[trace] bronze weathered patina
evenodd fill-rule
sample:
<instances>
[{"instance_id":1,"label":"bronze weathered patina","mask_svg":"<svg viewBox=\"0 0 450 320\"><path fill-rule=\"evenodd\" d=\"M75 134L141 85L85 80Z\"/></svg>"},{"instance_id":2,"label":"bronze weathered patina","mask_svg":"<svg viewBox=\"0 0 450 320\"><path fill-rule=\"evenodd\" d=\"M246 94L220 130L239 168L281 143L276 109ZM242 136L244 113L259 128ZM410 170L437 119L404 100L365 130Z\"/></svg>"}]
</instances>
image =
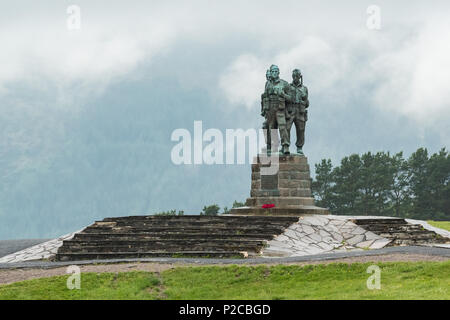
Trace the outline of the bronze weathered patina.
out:
<instances>
[{"instance_id":1,"label":"bronze weathered patina","mask_svg":"<svg viewBox=\"0 0 450 320\"><path fill-rule=\"evenodd\" d=\"M279 131L280 138L282 147L280 153L285 155L289 154L290 136L290 132L293 124L295 124L296 132L296 140L297 154L303 155L303 147L305 140L305 124L307 120L307 108L309 107L308 92L307 87L303 85L303 77L299 69L295 69L292 74L293 80L291 84L279 78L279 69L276 65L272 65L266 73L266 81L264 93L261 96L261 114L265 119L263 126L267 148L267 155L271 154L272 149L278 149L279 144L278 135L274 135L273 132Z\"/></svg>"},{"instance_id":2,"label":"bronze weathered patina","mask_svg":"<svg viewBox=\"0 0 450 320\"><path fill-rule=\"evenodd\" d=\"M299 68L292 71L293 80L291 84L279 78L279 68L273 64L266 73L266 82L264 92L261 96L261 115L265 117L263 125L266 140L267 150L260 153L253 159L251 181L250 197L246 199L245 207L233 208L230 214L237 215L277 215L282 216L293 215L300 216L308 214L329 214L328 209L315 206L315 201L312 195L310 170L307 158L303 153L305 125L307 118L307 110L309 106L308 89L303 84L303 78ZM297 154L289 154L290 136L290 130L295 123L297 138L296 142ZM281 150L279 155L271 155L272 150L277 150L281 141Z\"/></svg>"},{"instance_id":3,"label":"bronze weathered patina","mask_svg":"<svg viewBox=\"0 0 450 320\"><path fill-rule=\"evenodd\" d=\"M293 81L290 86L291 90L290 94L290 98L287 104L286 115L287 130L290 140L290 132L293 124L295 124L296 132L296 145L298 154L303 155L303 150L302 150L305 140L304 136L305 134L305 124L307 120L307 108L309 107L308 92L307 87L303 85L303 78L301 73L299 69L295 69L292 73Z\"/></svg>"},{"instance_id":4,"label":"bronze weathered patina","mask_svg":"<svg viewBox=\"0 0 450 320\"><path fill-rule=\"evenodd\" d=\"M272 137L271 130L278 128L282 147L281 152L283 154L289 154L289 136L287 128L286 115L286 101L290 101L290 93L291 89L289 83L279 78L279 69L276 65L272 65L266 74L267 81L265 86L265 90L262 96L262 115L266 118L263 127L265 133L267 148L267 153L270 154L273 146L278 148L278 141L272 141Z\"/></svg>"}]
</instances>

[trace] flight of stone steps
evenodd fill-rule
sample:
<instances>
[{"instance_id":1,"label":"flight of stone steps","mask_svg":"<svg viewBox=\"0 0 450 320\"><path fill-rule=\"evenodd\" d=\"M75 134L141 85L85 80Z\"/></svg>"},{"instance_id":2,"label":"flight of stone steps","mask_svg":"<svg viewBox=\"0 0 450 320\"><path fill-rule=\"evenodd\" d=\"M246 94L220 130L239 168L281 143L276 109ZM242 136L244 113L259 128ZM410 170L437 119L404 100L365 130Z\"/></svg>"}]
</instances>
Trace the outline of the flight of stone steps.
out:
<instances>
[{"instance_id":1,"label":"flight of stone steps","mask_svg":"<svg viewBox=\"0 0 450 320\"><path fill-rule=\"evenodd\" d=\"M166 257L208 257L212 258L239 257L245 257L259 254L268 241L281 233L292 224L298 221L299 217L277 216L136 216L109 218L97 222L78 233L70 240L65 240L59 249L55 258L60 261L137 258Z\"/></svg>"},{"instance_id":2,"label":"flight of stone steps","mask_svg":"<svg viewBox=\"0 0 450 320\"><path fill-rule=\"evenodd\" d=\"M425 245L433 243L449 243L450 239L443 237L432 231L424 229L421 224L414 224L408 223L405 219L397 218L378 218L376 219L353 219L352 221L364 229L372 232L387 239L392 240L388 245L389 246Z\"/></svg>"}]
</instances>

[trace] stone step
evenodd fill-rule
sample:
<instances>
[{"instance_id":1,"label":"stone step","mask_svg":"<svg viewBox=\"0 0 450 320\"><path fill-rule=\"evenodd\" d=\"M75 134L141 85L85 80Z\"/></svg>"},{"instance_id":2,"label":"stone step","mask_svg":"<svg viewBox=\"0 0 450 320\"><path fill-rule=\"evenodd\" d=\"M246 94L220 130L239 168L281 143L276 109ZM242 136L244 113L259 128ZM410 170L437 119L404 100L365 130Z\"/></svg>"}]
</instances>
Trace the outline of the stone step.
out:
<instances>
[{"instance_id":1,"label":"stone step","mask_svg":"<svg viewBox=\"0 0 450 320\"><path fill-rule=\"evenodd\" d=\"M377 219L363 218L361 219L352 219L351 221L358 225L370 225L374 224L378 225L383 224L408 224L405 219L399 218L383 218Z\"/></svg>"},{"instance_id":2,"label":"stone step","mask_svg":"<svg viewBox=\"0 0 450 320\"><path fill-rule=\"evenodd\" d=\"M429 239L394 239L386 246L404 246L419 245L423 245L435 243L446 243L441 240Z\"/></svg>"},{"instance_id":3,"label":"stone step","mask_svg":"<svg viewBox=\"0 0 450 320\"><path fill-rule=\"evenodd\" d=\"M155 227L151 226L141 227L133 227L127 226L119 227L91 226L83 230L83 233L131 233L138 234L142 233L145 234L149 233L154 234L168 233L189 234L203 232L208 233L212 232L219 233L238 233L247 235L248 234L279 234L286 228L283 226L279 226L275 227L269 226L266 228L259 226L249 226L241 227L237 226L233 227L219 227L215 226L211 229L209 226L185 227L181 228L175 225L170 225L168 226L161 226Z\"/></svg>"},{"instance_id":4,"label":"stone step","mask_svg":"<svg viewBox=\"0 0 450 320\"><path fill-rule=\"evenodd\" d=\"M185 219L181 218L177 219L168 219L164 218L160 219L156 218L113 219L105 219L102 221L96 221L95 226L136 226L141 227L146 226L150 226L154 227L159 226L184 227L188 226L189 227L234 227L232 228L249 226L256 227L276 227L280 226L285 227L297 221L291 217L280 217L280 219L273 219L271 216L268 220L263 216L255 216L255 219L251 219L247 216L241 218L227 214L228 218L214 219L207 218L201 219Z\"/></svg>"},{"instance_id":5,"label":"stone step","mask_svg":"<svg viewBox=\"0 0 450 320\"><path fill-rule=\"evenodd\" d=\"M398 224L378 224L364 225L360 224L359 226L367 230L372 231L385 231L389 232L394 231L392 232L399 231L408 231L423 230L423 227L419 225Z\"/></svg>"},{"instance_id":6,"label":"stone step","mask_svg":"<svg viewBox=\"0 0 450 320\"><path fill-rule=\"evenodd\" d=\"M264 204L275 204L276 207L285 208L290 208L290 207L294 208L302 206L314 206L314 198L310 197L251 197L246 200L246 205L252 207L260 207Z\"/></svg>"},{"instance_id":7,"label":"stone step","mask_svg":"<svg viewBox=\"0 0 450 320\"><path fill-rule=\"evenodd\" d=\"M84 246L82 247L65 247L58 251L60 253L82 253L99 252L110 253L133 252L163 251L168 252L176 252L186 250L187 248L183 246L173 246L169 247L161 246L153 246L141 247L137 248L129 246ZM219 252L242 251L249 251L255 253L261 252L262 246L227 246L229 247L220 246L194 245L189 247L189 250L196 251L212 251Z\"/></svg>"},{"instance_id":8,"label":"stone step","mask_svg":"<svg viewBox=\"0 0 450 320\"><path fill-rule=\"evenodd\" d=\"M241 222L239 223L251 222L252 223L257 222L286 223L293 222L294 219L290 217L259 216L234 217L228 215L212 216L191 215L179 216L173 216L143 215L141 216L115 217L102 219L102 222L108 222L131 221L152 221L156 222L163 221L170 221L174 222L183 221L189 222L200 221L207 222L225 222L230 223Z\"/></svg>"},{"instance_id":9,"label":"stone step","mask_svg":"<svg viewBox=\"0 0 450 320\"><path fill-rule=\"evenodd\" d=\"M181 230L185 228L204 230L227 229L233 228L236 230L259 229L268 228L278 229L282 229L287 227L291 224L278 224L268 223L264 224L256 223L250 226L246 225L233 224L219 223L214 224L208 223L172 223L168 222L164 223L140 222L131 222L129 223L117 223L105 226L101 225L95 225L91 227L96 228L98 227L103 228L111 228L109 229L125 228L129 230L132 229L149 229L162 228L177 229Z\"/></svg>"},{"instance_id":10,"label":"stone step","mask_svg":"<svg viewBox=\"0 0 450 320\"><path fill-rule=\"evenodd\" d=\"M57 252L62 253L83 253L100 252L109 253L132 252L164 251L169 252L174 252L186 250L186 247L182 245L173 245L161 244L157 245L153 244L154 245L142 246L144 245L138 246L109 246L103 245L65 246L63 247ZM227 245L229 246L214 244L205 244L201 245L193 245L189 246L189 250L196 251L214 251L218 252L243 251L260 252L263 246L249 245Z\"/></svg>"},{"instance_id":11,"label":"stone step","mask_svg":"<svg viewBox=\"0 0 450 320\"><path fill-rule=\"evenodd\" d=\"M172 232L152 233L150 232L136 233L81 233L75 234L73 239L78 240L90 241L101 240L115 240L119 241L126 240L142 240L177 239L181 240L198 239L209 239L232 240L238 240L257 239L270 240L275 237L276 233L271 233L261 234L263 233L247 234L244 235L233 230L233 233L218 233L213 231L210 233L187 233L182 231L178 232Z\"/></svg>"},{"instance_id":12,"label":"stone step","mask_svg":"<svg viewBox=\"0 0 450 320\"><path fill-rule=\"evenodd\" d=\"M372 232L382 237L392 240L389 244L389 246L410 245L437 243L445 243L450 242L450 240L439 235L432 231L424 229L422 225L408 223L405 219L397 218L393 219L386 218L382 219L355 219L351 221L363 228Z\"/></svg>"},{"instance_id":13,"label":"stone step","mask_svg":"<svg viewBox=\"0 0 450 320\"><path fill-rule=\"evenodd\" d=\"M161 251L135 252L107 253L101 252L79 253L58 253L55 258L58 261L69 261L92 260L128 259L150 258L161 257L191 257L198 258L196 257L209 258L247 258L247 252L233 251L226 252L208 251L194 251L190 250L188 251L181 251L171 252Z\"/></svg>"},{"instance_id":14,"label":"stone step","mask_svg":"<svg viewBox=\"0 0 450 320\"><path fill-rule=\"evenodd\" d=\"M163 227L182 228L186 227L195 228L207 228L212 229L220 227L224 228L227 227L231 228L242 227L246 228L247 224L243 224L228 222L219 222L215 223L198 221L189 222L173 221L175 222L165 221L137 221L127 222L111 222L108 224L104 224L105 226L114 227L134 227L138 228L157 227ZM292 223L281 223L263 222L259 223L255 222L250 225L254 228L275 227L287 227ZM96 226L103 226L97 223Z\"/></svg>"},{"instance_id":15,"label":"stone step","mask_svg":"<svg viewBox=\"0 0 450 320\"><path fill-rule=\"evenodd\" d=\"M63 241L63 246L79 247L82 246L114 246L145 247L154 245L157 246L178 246L182 245L186 246L197 245L214 245L235 246L239 245L246 246L258 246L266 244L265 240L255 239L217 239L210 239L206 240L200 239L177 239L139 240L91 240L89 241L72 239Z\"/></svg>"},{"instance_id":16,"label":"stone step","mask_svg":"<svg viewBox=\"0 0 450 320\"><path fill-rule=\"evenodd\" d=\"M437 234L431 231L412 231L408 232L400 232L384 233L382 232L378 234L382 237L386 238L407 239L433 239L438 238Z\"/></svg>"},{"instance_id":17,"label":"stone step","mask_svg":"<svg viewBox=\"0 0 450 320\"><path fill-rule=\"evenodd\" d=\"M260 254L262 248L266 245L267 241L282 233L288 226L298 221L299 217L269 216L256 215L252 216L239 216L227 215L225 216L139 216L108 218L97 222L75 235L73 239L65 241L59 249L56 258L60 260L96 259L153 257L158 256L172 256L181 253L198 257L210 256L217 257L230 257L245 252L245 256Z\"/></svg>"}]
</instances>

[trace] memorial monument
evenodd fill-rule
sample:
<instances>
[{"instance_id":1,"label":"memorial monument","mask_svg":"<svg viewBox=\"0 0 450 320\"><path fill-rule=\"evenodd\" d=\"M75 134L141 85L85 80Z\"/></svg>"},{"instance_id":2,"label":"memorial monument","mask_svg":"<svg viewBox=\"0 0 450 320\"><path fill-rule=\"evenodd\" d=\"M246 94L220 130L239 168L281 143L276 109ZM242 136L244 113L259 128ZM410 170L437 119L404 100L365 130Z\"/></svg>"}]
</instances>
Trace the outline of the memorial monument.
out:
<instances>
[{"instance_id":1,"label":"memorial monument","mask_svg":"<svg viewBox=\"0 0 450 320\"><path fill-rule=\"evenodd\" d=\"M278 66L272 65L266 73L266 82L264 92L261 96L261 114L265 119L263 126L266 148L253 160L250 197L246 202L246 207L232 209L231 214L255 215L264 214L291 215L314 214L329 214L328 209L315 206L311 191L311 180L309 166L306 157L303 152L303 148L305 141L305 125L308 118L307 110L309 106L308 88L303 84L303 77L299 69L293 70L292 75L293 80L291 84L279 77L280 72ZM290 154L289 147L291 138L290 131L295 124L297 154Z\"/></svg>"},{"instance_id":2,"label":"memorial monument","mask_svg":"<svg viewBox=\"0 0 450 320\"><path fill-rule=\"evenodd\" d=\"M279 78L279 68L273 64L266 74L267 81L261 99L261 115L265 118L264 125L266 147L255 158L252 165L250 196L245 207L232 209L230 214L216 216L198 215L174 216L143 215L105 218L90 225L81 231L73 234L73 238L64 239L53 259L61 261L117 259L136 259L160 257L196 257L221 258L261 256L298 256L364 248L375 249L393 245L411 245L449 242L446 231L437 234L432 230L426 230L422 225L410 223L401 218L379 217L370 217L366 219L354 216L340 218L320 216L316 214L329 214L328 209L316 207L311 192L311 180L308 162L303 150L305 139L305 127L309 105L308 91L303 82L303 77L299 69L293 70L291 84ZM296 153L290 155L289 148L292 125L296 128ZM310 213L315 216L304 217Z\"/></svg>"}]
</instances>

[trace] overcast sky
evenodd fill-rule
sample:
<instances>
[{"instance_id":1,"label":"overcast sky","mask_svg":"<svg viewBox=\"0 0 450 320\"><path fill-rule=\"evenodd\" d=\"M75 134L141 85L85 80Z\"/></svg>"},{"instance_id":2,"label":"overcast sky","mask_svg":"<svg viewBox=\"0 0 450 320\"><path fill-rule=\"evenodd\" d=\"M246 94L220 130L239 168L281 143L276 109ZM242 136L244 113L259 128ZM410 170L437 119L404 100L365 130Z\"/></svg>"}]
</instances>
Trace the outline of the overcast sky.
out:
<instances>
[{"instance_id":1,"label":"overcast sky","mask_svg":"<svg viewBox=\"0 0 450 320\"><path fill-rule=\"evenodd\" d=\"M349 103L357 103L362 110L384 113L389 118L400 118L416 128L415 135L420 145L431 131L434 139L444 146L449 142L450 92L446 87L450 82L450 32L448 14L450 5L445 1L424 2L396 1L379 1L375 3L381 9L381 30L370 30L366 27L367 7L374 3L369 1L296 1L170 1L170 5L159 1L34 1L16 1L2 4L0 14L1 63L0 82L0 99L14 98L18 104L30 104L33 96L20 94L27 89L43 91L48 99L55 99L67 109L74 108L72 100L89 99L96 95L107 95L110 83L145 77L158 78L159 74L143 74L141 67L159 61L165 65L159 71L173 74L175 80L193 88L208 90L210 94L227 100L229 109L250 108L258 118L257 109L267 67L273 63L280 65L281 76L290 81L291 70L297 67L303 71L306 85L310 88L312 102L322 101L321 105L312 103L312 109L318 109L311 121L317 125L322 111L340 119L342 113L350 119L352 115L345 112ZM75 3L81 10L81 30L71 31L66 29L67 7ZM401 132L409 126L396 128ZM359 96L360 101L353 101L354 96Z\"/></svg>"},{"instance_id":2,"label":"overcast sky","mask_svg":"<svg viewBox=\"0 0 450 320\"><path fill-rule=\"evenodd\" d=\"M310 110L304 149L311 166L323 158L331 158L335 164L345 155L370 151L405 151L407 155L421 146L434 151L450 145L450 25L448 1L339 1L169 1L19 1L0 1L0 176L4 190L10 187L5 182L8 177L27 177L27 170L54 163L64 148L67 152L67 141L81 137L86 132L70 130L79 119L96 119L84 125L92 127L99 121L117 122L117 116L109 118L108 105L124 100L124 108L141 104L150 111L139 119L148 123L149 132L159 132L157 144L167 146L159 160L170 162L170 132L177 128L193 129L193 120L204 120L204 128L259 128L263 120L259 115L260 97L264 87L266 69L272 64L279 65L282 78L291 82L291 70L301 68L310 96ZM233 180L248 183L238 187L232 197L246 199L250 183L249 166L243 177L231 171L222 183L234 189ZM81 30L67 30L67 7L77 5L81 10ZM377 5L381 11L381 29L372 31L367 26L367 7ZM205 204L206 193L191 201L187 209L199 209ZM202 169L196 169L189 179L202 180ZM159 204L149 209L167 209L175 206ZM171 185L168 181L162 188L170 191ZM226 201L219 197L210 202ZM174 202L180 210L182 201ZM179 194L181 200L188 196Z\"/></svg>"}]
</instances>

